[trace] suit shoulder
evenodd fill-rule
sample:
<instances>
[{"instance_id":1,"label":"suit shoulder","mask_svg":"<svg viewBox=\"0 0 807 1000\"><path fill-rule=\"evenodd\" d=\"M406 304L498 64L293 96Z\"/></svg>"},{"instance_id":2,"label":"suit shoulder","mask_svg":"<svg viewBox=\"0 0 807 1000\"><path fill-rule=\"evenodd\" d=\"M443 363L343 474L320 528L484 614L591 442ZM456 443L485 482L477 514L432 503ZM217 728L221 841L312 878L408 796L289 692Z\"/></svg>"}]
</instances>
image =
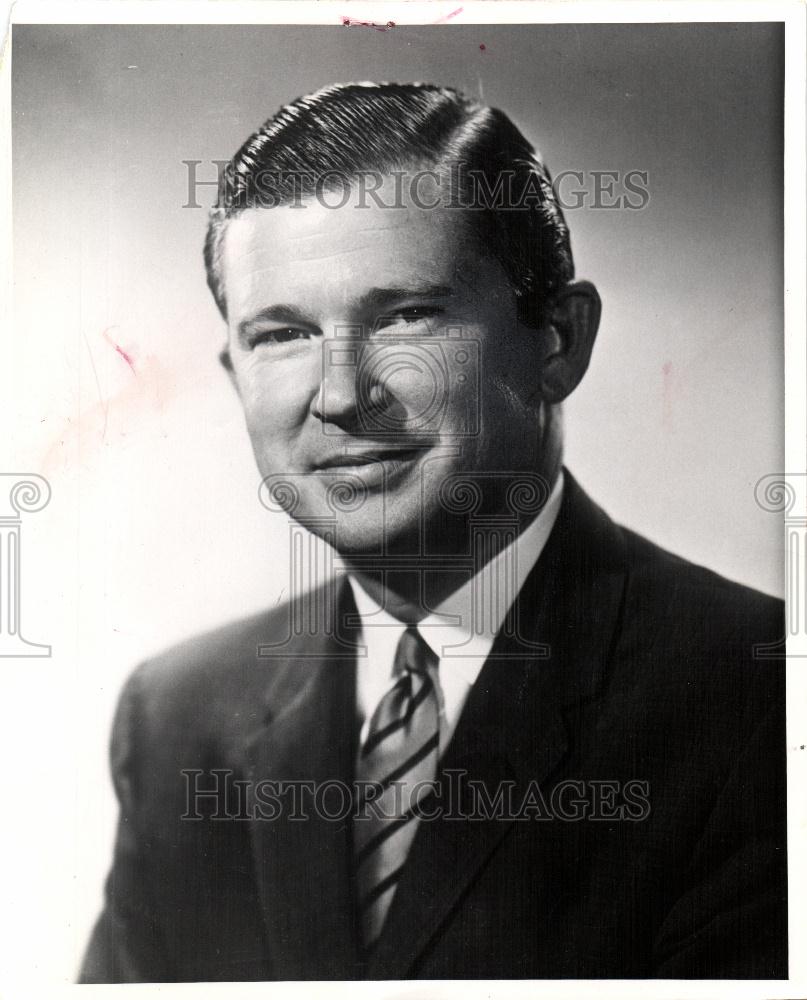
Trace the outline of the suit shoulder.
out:
<instances>
[{"instance_id":1,"label":"suit shoulder","mask_svg":"<svg viewBox=\"0 0 807 1000\"><path fill-rule=\"evenodd\" d=\"M286 605L270 611L266 610L214 628L181 641L147 659L139 669L143 683L158 683L172 678L179 682L188 678L228 671L236 663L255 660L258 655L258 647L264 644L277 642L282 637L288 614Z\"/></svg>"},{"instance_id":2,"label":"suit shoulder","mask_svg":"<svg viewBox=\"0 0 807 1000\"><path fill-rule=\"evenodd\" d=\"M625 540L632 585L636 597L641 594L646 605L663 605L668 611L668 616L674 612L700 620L708 613L723 613L733 620L748 619L761 623L766 621L780 628L784 612L784 602L780 599L729 579L706 567L690 561L667 550L627 528L620 528Z\"/></svg>"},{"instance_id":3,"label":"suit shoulder","mask_svg":"<svg viewBox=\"0 0 807 1000\"><path fill-rule=\"evenodd\" d=\"M287 634L289 618L288 604L224 625L182 641L143 661L129 676L120 698L119 711L133 712L143 725L146 720L196 728L206 720L216 720L222 716L255 714L272 684L278 668L279 660L261 655L261 645L278 646Z\"/></svg>"},{"instance_id":4,"label":"suit shoulder","mask_svg":"<svg viewBox=\"0 0 807 1000\"><path fill-rule=\"evenodd\" d=\"M782 642L785 631L784 602L727 578L669 552L627 529L622 529L627 547L628 581L624 602L619 647L621 663L630 665L629 674L637 670L661 692L667 692L674 703L682 698L700 712L705 705L715 712L719 704L727 714L745 718L748 726L754 726L768 709L784 710L784 663Z\"/></svg>"},{"instance_id":5,"label":"suit shoulder","mask_svg":"<svg viewBox=\"0 0 807 1000\"><path fill-rule=\"evenodd\" d=\"M588 497L566 469L568 492L566 535L580 534L584 539L585 565L592 571L627 573L626 612L644 619L650 628L654 621L661 625L684 621L694 625L711 615L728 620L750 620L756 625L767 623L778 631L777 640L783 633L784 603L779 599L738 583L673 553L615 521Z\"/></svg>"}]
</instances>

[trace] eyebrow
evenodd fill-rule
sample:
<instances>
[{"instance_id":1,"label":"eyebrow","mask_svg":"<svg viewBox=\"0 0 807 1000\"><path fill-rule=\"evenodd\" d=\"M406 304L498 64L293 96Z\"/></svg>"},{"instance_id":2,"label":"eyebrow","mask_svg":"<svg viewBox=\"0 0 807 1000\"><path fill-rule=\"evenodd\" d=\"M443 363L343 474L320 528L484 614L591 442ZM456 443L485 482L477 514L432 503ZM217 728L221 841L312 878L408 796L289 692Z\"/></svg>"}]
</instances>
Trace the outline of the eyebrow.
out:
<instances>
[{"instance_id":1,"label":"eyebrow","mask_svg":"<svg viewBox=\"0 0 807 1000\"><path fill-rule=\"evenodd\" d=\"M298 309L290 305L278 304L266 307L247 319L240 322L238 326L239 337L243 339L247 337L265 322L272 321L281 323L313 325L310 320L306 319Z\"/></svg>"},{"instance_id":2,"label":"eyebrow","mask_svg":"<svg viewBox=\"0 0 807 1000\"><path fill-rule=\"evenodd\" d=\"M443 298L453 296L454 292L450 286L442 285L427 285L407 288L402 287L372 288L359 299L360 305L366 308L382 308L394 302L409 298Z\"/></svg>"},{"instance_id":3,"label":"eyebrow","mask_svg":"<svg viewBox=\"0 0 807 1000\"><path fill-rule=\"evenodd\" d=\"M361 310L376 309L384 309L396 302L406 299L429 299L450 297L455 294L452 288L446 285L425 285L410 287L375 287L370 289L359 298L358 305ZM296 307L288 304L273 304L262 309L252 316L240 322L238 326L239 338L246 338L265 322L276 322L312 326L316 325Z\"/></svg>"}]
</instances>

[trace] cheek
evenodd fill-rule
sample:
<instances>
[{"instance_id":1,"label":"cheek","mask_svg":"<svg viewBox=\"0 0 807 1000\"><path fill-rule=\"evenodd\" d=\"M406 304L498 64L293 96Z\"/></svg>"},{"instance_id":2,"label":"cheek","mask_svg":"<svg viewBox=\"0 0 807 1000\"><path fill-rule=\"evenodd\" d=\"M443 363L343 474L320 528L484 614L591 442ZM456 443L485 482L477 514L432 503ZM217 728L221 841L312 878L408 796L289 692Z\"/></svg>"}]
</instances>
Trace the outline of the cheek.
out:
<instances>
[{"instance_id":1,"label":"cheek","mask_svg":"<svg viewBox=\"0 0 807 1000\"><path fill-rule=\"evenodd\" d=\"M425 431L430 428L436 412L440 410L447 390L446 373L430 350L418 351L418 356L403 362L396 362L395 368L385 377L379 380L385 391L390 419L401 418L403 427Z\"/></svg>"},{"instance_id":2,"label":"cheek","mask_svg":"<svg viewBox=\"0 0 807 1000\"><path fill-rule=\"evenodd\" d=\"M476 445L487 454L496 454L501 461L520 462L517 456L533 452L534 440L541 421L541 411L537 365L533 350L528 347L517 352L509 350L487 352L487 360L483 359L479 407L481 436Z\"/></svg>"},{"instance_id":3,"label":"cheek","mask_svg":"<svg viewBox=\"0 0 807 1000\"><path fill-rule=\"evenodd\" d=\"M259 434L265 437L290 432L304 421L309 411L311 395L307 384L308 380L303 372L290 373L262 363L247 363L236 366L235 376L242 405L250 434Z\"/></svg>"},{"instance_id":4,"label":"cheek","mask_svg":"<svg viewBox=\"0 0 807 1000\"><path fill-rule=\"evenodd\" d=\"M521 333L503 337L500 343L487 350L483 366L485 374L485 390L499 405L519 414L525 414L537 408L539 403L540 367L540 352L538 342Z\"/></svg>"}]
</instances>

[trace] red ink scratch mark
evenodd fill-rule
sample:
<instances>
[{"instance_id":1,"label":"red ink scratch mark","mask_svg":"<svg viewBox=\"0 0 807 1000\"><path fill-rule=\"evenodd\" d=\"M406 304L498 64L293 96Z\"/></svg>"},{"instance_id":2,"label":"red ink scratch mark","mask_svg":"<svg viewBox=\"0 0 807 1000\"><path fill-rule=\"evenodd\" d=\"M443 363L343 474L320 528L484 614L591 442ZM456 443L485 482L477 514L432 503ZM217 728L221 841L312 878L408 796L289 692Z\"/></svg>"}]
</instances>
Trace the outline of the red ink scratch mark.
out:
<instances>
[{"instance_id":1,"label":"red ink scratch mark","mask_svg":"<svg viewBox=\"0 0 807 1000\"><path fill-rule=\"evenodd\" d=\"M133 358L118 344L113 340L109 334L109 330L115 327L109 327L103 331L102 337L110 344L129 366L133 374L137 375L134 365Z\"/></svg>"},{"instance_id":2,"label":"red ink scratch mark","mask_svg":"<svg viewBox=\"0 0 807 1000\"><path fill-rule=\"evenodd\" d=\"M341 22L343 26L357 26L370 27L378 31L385 32L396 26L395 22L391 20L382 25L373 21L365 21L348 18L343 16Z\"/></svg>"},{"instance_id":3,"label":"red ink scratch mark","mask_svg":"<svg viewBox=\"0 0 807 1000\"><path fill-rule=\"evenodd\" d=\"M450 20L458 15L463 12L463 8L464 7L460 6L446 15L440 17L431 22L432 24L437 25L446 23Z\"/></svg>"},{"instance_id":4,"label":"red ink scratch mark","mask_svg":"<svg viewBox=\"0 0 807 1000\"><path fill-rule=\"evenodd\" d=\"M177 387L181 380L181 372L176 369L165 369L155 355L137 353L136 360L138 375L135 379L122 378L117 392L108 398L104 397L98 382L98 400L72 418L66 415L64 424L54 428L52 437L44 444L41 465L47 475L73 468L77 463L80 468L90 468L98 458L101 448L124 442L128 433L133 427L146 427L159 429L165 437L163 425L165 414L177 395ZM95 367L88 337L81 331L87 342L90 364L95 375Z\"/></svg>"}]
</instances>

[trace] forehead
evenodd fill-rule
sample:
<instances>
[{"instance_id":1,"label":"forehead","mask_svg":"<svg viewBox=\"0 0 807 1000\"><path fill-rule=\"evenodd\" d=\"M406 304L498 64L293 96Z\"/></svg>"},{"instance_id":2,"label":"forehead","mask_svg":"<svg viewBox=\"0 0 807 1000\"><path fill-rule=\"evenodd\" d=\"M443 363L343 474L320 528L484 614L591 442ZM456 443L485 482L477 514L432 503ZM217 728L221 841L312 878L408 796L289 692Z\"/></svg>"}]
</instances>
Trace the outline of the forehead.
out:
<instances>
[{"instance_id":1,"label":"forehead","mask_svg":"<svg viewBox=\"0 0 807 1000\"><path fill-rule=\"evenodd\" d=\"M330 207L312 198L299 207L251 208L229 221L223 242L222 269L231 322L271 301L294 302L302 297L308 307L344 304L361 297L363 290L374 287L414 287L439 284L473 288L482 280L500 281L502 276L497 264L476 252L464 211L442 207L429 210L409 204L397 209L367 202L360 206L354 198L340 208Z\"/></svg>"}]
</instances>

